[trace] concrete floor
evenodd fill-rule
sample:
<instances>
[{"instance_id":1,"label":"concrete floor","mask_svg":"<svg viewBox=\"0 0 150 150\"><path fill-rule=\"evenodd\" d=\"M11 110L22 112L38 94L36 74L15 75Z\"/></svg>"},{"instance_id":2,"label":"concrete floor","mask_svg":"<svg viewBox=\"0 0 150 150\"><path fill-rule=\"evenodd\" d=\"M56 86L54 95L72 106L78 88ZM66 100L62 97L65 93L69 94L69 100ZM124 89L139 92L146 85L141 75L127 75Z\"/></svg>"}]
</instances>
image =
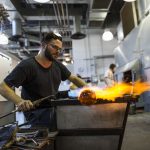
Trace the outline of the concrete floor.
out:
<instances>
[{"instance_id":1,"label":"concrete floor","mask_svg":"<svg viewBox=\"0 0 150 150\"><path fill-rule=\"evenodd\" d=\"M141 112L134 115L129 115L128 118L127 124L124 137L122 148L121 150L150 150L150 112Z\"/></svg>"}]
</instances>

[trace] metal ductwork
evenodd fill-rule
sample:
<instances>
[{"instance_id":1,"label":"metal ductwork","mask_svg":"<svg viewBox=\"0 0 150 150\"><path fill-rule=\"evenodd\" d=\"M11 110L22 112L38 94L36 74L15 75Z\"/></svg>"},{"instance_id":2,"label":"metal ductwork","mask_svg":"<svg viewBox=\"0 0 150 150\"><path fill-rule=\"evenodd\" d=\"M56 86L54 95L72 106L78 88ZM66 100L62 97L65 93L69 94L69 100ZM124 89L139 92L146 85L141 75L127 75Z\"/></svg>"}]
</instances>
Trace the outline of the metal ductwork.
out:
<instances>
[{"instance_id":1,"label":"metal ductwork","mask_svg":"<svg viewBox=\"0 0 150 150\"><path fill-rule=\"evenodd\" d=\"M21 31L21 20L20 19L16 19L12 21L12 34L13 36L17 35L21 35L22 34Z\"/></svg>"},{"instance_id":2,"label":"metal ductwork","mask_svg":"<svg viewBox=\"0 0 150 150\"><path fill-rule=\"evenodd\" d=\"M9 40L14 41L18 41L20 37L21 39L22 35L21 24L21 20L19 19L14 19L12 22L12 35L9 39Z\"/></svg>"},{"instance_id":3,"label":"metal ductwork","mask_svg":"<svg viewBox=\"0 0 150 150\"><path fill-rule=\"evenodd\" d=\"M29 41L27 37L25 38L24 39L24 45L25 47L29 47Z\"/></svg>"},{"instance_id":4,"label":"metal ductwork","mask_svg":"<svg viewBox=\"0 0 150 150\"><path fill-rule=\"evenodd\" d=\"M71 38L77 40L82 39L86 37L86 35L80 32L80 27L81 23L80 16L75 16L75 25L76 33L72 34Z\"/></svg>"}]
</instances>

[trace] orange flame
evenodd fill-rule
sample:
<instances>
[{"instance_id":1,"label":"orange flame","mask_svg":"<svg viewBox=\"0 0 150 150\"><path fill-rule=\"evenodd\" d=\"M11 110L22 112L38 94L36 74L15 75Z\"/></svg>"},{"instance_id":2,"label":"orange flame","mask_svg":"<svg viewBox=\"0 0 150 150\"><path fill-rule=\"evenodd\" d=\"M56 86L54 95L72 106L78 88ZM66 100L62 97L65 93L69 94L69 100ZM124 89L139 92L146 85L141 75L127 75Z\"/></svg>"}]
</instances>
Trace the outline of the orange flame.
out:
<instances>
[{"instance_id":1,"label":"orange flame","mask_svg":"<svg viewBox=\"0 0 150 150\"><path fill-rule=\"evenodd\" d=\"M79 99L81 103L90 105L96 103L97 99L101 99L105 100L116 101L114 100L118 97L122 97L126 94L130 95L135 96L139 95L146 91L149 91L150 89L150 84L143 82L138 81L133 84L121 83L117 83L112 87L101 89L97 87L88 87L84 88L80 91L78 99Z\"/></svg>"}]
</instances>

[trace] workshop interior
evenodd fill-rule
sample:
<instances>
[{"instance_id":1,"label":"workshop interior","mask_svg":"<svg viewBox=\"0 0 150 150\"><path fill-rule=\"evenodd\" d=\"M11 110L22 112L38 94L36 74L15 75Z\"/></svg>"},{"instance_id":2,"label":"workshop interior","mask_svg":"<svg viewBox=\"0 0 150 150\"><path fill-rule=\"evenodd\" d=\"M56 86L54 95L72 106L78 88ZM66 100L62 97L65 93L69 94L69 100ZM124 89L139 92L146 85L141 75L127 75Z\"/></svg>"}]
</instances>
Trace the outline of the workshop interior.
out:
<instances>
[{"instance_id":1,"label":"workshop interior","mask_svg":"<svg viewBox=\"0 0 150 150\"><path fill-rule=\"evenodd\" d=\"M73 74L84 81L88 85L81 87L77 87L68 80L61 81L56 94L49 93L49 95L33 100L34 110L38 112L43 109L52 109L55 111L54 122L56 122L56 130L52 131L45 127L39 126L31 126L31 123L11 100L0 95L0 149L15 150L116 150L150 150L150 51L150 0L0 0L0 83L6 78L18 64L31 58L35 58L40 52L42 48L41 42L48 32L52 32L62 39L62 48L57 60ZM22 86L11 88L14 93L21 97ZM107 82L109 75L113 75L113 85L109 86ZM111 70L110 64L115 64L115 71ZM50 45L54 49L60 49L54 45ZM108 69L110 74L106 76ZM36 116L38 117L47 117L46 116Z\"/></svg>"}]
</instances>

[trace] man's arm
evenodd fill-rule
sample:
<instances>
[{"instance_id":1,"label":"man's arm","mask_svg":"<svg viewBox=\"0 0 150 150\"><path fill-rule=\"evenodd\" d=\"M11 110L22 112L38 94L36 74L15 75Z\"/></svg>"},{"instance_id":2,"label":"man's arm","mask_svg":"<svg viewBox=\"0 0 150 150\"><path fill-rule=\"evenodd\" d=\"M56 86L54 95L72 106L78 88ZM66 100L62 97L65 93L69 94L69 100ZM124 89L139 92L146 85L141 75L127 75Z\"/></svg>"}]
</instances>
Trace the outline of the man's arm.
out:
<instances>
[{"instance_id":1,"label":"man's arm","mask_svg":"<svg viewBox=\"0 0 150 150\"><path fill-rule=\"evenodd\" d=\"M76 76L71 74L68 79L70 81L78 87L88 86L87 85L87 83L83 80Z\"/></svg>"},{"instance_id":2,"label":"man's arm","mask_svg":"<svg viewBox=\"0 0 150 150\"><path fill-rule=\"evenodd\" d=\"M29 109L33 108L33 105L31 101L29 100L24 100L16 94L15 93L5 82L1 82L3 83L0 83L0 94L8 100L9 100L16 104L17 105L19 110L24 111L31 110Z\"/></svg>"}]
</instances>

